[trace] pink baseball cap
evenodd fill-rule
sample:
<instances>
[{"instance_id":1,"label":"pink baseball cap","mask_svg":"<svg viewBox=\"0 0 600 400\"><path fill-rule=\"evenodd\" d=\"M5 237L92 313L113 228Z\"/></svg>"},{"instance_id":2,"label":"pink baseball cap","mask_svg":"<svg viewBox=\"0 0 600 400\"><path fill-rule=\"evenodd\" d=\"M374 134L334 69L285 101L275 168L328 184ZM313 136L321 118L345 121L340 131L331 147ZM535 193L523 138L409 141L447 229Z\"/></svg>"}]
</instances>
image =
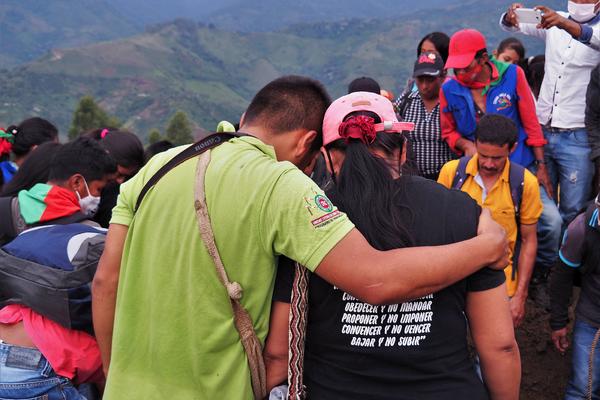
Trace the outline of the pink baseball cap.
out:
<instances>
[{"instance_id":1,"label":"pink baseball cap","mask_svg":"<svg viewBox=\"0 0 600 400\"><path fill-rule=\"evenodd\" d=\"M414 124L407 122L399 122L396 116L393 105L390 100L378 94L367 92L354 92L339 98L332 103L327 110L324 117L323 128L323 147L343 137L339 135L339 127L347 116L352 113L358 111L369 111L377 114L382 122L374 125L376 132L400 133L403 131L414 131Z\"/></svg>"},{"instance_id":2,"label":"pink baseball cap","mask_svg":"<svg viewBox=\"0 0 600 400\"><path fill-rule=\"evenodd\" d=\"M466 68L474 59L477 52L486 48L486 43L485 38L479 31L472 29L463 29L453 34L450 40L449 47L449 54L445 66L446 69L455 68Z\"/></svg>"}]
</instances>

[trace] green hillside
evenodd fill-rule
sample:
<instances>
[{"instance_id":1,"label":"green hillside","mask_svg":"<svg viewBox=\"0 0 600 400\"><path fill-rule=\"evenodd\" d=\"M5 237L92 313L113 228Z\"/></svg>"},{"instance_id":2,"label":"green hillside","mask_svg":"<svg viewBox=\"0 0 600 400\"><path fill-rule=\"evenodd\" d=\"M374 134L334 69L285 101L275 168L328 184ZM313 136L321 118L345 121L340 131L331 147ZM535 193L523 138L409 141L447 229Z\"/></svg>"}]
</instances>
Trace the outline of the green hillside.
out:
<instances>
[{"instance_id":1,"label":"green hillside","mask_svg":"<svg viewBox=\"0 0 600 400\"><path fill-rule=\"evenodd\" d=\"M417 40L425 33L434 30L452 32L463 27L476 27L488 36L491 48L505 35L496 25L501 10L497 7L461 7L417 14L394 20L353 20L327 24L301 25L280 32L262 33L237 33L218 30L205 25L183 20L158 26L143 34L126 39L101 43L75 49L56 50L36 62L0 74L0 90L4 100L0 112L0 125L17 121L32 115L44 116L58 124L62 133L67 131L77 101L84 95L92 95L107 111L125 121L126 125L144 137L152 127L162 128L177 109L184 110L197 125L211 130L220 119L237 120L253 94L268 81L283 74L305 74L322 80L334 96L342 95L349 81L360 75L374 76L384 87L397 92L402 87L414 60ZM542 43L527 41L528 46L536 43L535 53L542 49Z\"/></svg>"},{"instance_id":2,"label":"green hillside","mask_svg":"<svg viewBox=\"0 0 600 400\"><path fill-rule=\"evenodd\" d=\"M28 0L1 0L0 5L0 69L18 65L43 56L50 48L59 47L73 47L106 40L129 36L141 31L141 26L136 25L135 20L128 20L103 0L54 0L50 1Z\"/></svg>"}]
</instances>

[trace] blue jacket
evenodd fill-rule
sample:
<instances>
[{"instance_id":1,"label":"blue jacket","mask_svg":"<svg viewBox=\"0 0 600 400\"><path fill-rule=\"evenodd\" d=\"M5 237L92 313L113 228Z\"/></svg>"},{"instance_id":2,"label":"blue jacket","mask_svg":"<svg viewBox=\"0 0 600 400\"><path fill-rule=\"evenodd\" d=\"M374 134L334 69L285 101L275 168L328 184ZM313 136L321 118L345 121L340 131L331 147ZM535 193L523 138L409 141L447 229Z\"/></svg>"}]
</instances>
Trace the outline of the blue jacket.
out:
<instances>
[{"instance_id":1,"label":"blue jacket","mask_svg":"<svg viewBox=\"0 0 600 400\"><path fill-rule=\"evenodd\" d=\"M527 135L521 122L518 106L519 98L517 94L517 65L510 65L502 75L498 83L490 87L487 93L486 104L486 113L503 115L513 120L518 128L518 144L515 150L510 156L510 160L527 168L535 159L532 149L525 142ZM452 113L457 130L462 136L475 142L476 116L475 105L469 88L460 84L456 79L450 79L441 88L449 105L442 111Z\"/></svg>"}]
</instances>

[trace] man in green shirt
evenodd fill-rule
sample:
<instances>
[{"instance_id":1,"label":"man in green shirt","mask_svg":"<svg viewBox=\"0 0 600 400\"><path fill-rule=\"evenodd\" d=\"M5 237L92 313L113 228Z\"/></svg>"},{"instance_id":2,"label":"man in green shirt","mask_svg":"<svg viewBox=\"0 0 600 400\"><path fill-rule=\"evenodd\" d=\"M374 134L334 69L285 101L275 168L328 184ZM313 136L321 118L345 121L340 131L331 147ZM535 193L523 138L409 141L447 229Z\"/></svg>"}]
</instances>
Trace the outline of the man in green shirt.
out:
<instances>
[{"instance_id":1,"label":"man in green shirt","mask_svg":"<svg viewBox=\"0 0 600 400\"><path fill-rule=\"evenodd\" d=\"M251 316L257 336L264 343L267 334L272 293L278 256L283 255L299 262L328 281L368 303L392 303L429 294L455 282L484 266L493 264L499 270L506 262L506 242L503 231L486 216L480 222L480 235L468 241L443 247L403 249L384 252L373 249L343 213L339 212L318 187L296 167L307 170L322 144L321 125L330 98L321 84L308 78L289 76L272 81L256 95L246 112L240 131L250 136L238 138L213 149L205 180L207 204L217 246L230 280L240 283L244 290L241 302ZM251 399L253 395L247 359L234 323L232 310L226 290L218 279L214 264L200 238L194 207L194 185L197 159L188 160L171 171L150 190L135 215L133 210L141 189L155 172L186 147L178 147L154 158L133 179L122 185L118 203L114 210L105 248L93 285L94 326L108 376L105 399Z\"/></svg>"}]
</instances>

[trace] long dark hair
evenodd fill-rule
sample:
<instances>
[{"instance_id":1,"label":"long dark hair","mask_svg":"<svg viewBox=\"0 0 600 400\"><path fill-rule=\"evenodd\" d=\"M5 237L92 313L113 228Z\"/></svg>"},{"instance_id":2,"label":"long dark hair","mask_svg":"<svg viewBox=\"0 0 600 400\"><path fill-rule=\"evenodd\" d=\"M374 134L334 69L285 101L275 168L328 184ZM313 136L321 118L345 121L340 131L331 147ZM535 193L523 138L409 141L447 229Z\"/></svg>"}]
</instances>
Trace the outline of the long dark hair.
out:
<instances>
[{"instance_id":1,"label":"long dark hair","mask_svg":"<svg viewBox=\"0 0 600 400\"><path fill-rule=\"evenodd\" d=\"M403 136L395 133L378 133L374 142L368 146L358 139L338 140L328 145L327 150L338 149L345 152L345 158L340 170L335 179L335 183L327 193L340 210L346 213L357 228L366 238L372 246L380 250L385 250L410 246L414 242L411 236L400 217L399 208L397 199L402 192L402 177L398 182L394 179L389 165L385 160L372 153L372 150L379 150L392 158L397 150L401 152L404 142Z\"/></svg>"},{"instance_id":2,"label":"long dark hair","mask_svg":"<svg viewBox=\"0 0 600 400\"><path fill-rule=\"evenodd\" d=\"M36 147L25 160L17 172L13 177L2 189L0 196L16 196L22 190L27 190L39 183L45 183L48 181L50 166L53 158L62 144L55 142L47 142Z\"/></svg>"},{"instance_id":3,"label":"long dark hair","mask_svg":"<svg viewBox=\"0 0 600 400\"><path fill-rule=\"evenodd\" d=\"M50 141L57 141L58 137L58 129L51 123L43 118L33 117L23 121L18 125L12 125L7 128L6 132L13 134L14 138L12 146L12 152L18 157L22 157L26 155L30 152L32 147Z\"/></svg>"},{"instance_id":4,"label":"long dark hair","mask_svg":"<svg viewBox=\"0 0 600 400\"><path fill-rule=\"evenodd\" d=\"M118 165L128 168L140 169L145 164L144 155L144 150L141 140L133 133L128 131L111 128L104 128L102 129L97 129L84 133L82 136L97 140L109 153L115 160Z\"/></svg>"}]
</instances>

